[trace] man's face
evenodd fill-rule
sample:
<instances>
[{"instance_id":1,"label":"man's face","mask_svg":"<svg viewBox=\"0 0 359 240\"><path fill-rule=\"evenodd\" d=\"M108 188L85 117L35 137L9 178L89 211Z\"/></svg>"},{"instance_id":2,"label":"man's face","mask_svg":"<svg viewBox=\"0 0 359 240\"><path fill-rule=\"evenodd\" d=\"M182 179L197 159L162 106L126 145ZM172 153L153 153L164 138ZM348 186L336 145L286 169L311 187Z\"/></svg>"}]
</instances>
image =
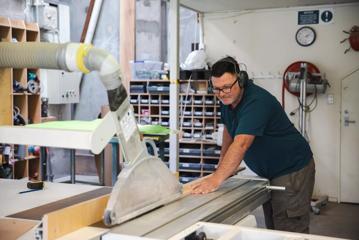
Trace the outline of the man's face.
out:
<instances>
[{"instance_id":1,"label":"man's face","mask_svg":"<svg viewBox=\"0 0 359 240\"><path fill-rule=\"evenodd\" d=\"M231 105L235 106L239 103L241 90L237 81L237 78L235 74L228 73L224 73L222 76L218 77L212 77L211 82L212 80L213 91L220 100L224 105Z\"/></svg>"}]
</instances>

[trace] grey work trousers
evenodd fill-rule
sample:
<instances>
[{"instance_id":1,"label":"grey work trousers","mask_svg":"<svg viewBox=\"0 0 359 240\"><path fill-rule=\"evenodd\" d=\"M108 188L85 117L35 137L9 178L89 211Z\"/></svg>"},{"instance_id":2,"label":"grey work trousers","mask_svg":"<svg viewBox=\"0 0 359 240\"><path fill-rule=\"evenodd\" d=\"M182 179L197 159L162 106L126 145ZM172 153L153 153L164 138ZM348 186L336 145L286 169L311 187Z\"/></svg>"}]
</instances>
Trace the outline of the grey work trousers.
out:
<instances>
[{"instance_id":1,"label":"grey work trousers","mask_svg":"<svg viewBox=\"0 0 359 240\"><path fill-rule=\"evenodd\" d=\"M282 230L285 231L305 233L309 233L310 206L315 180L315 164L313 158L305 167L297 171L274 179L270 181L270 184L274 186L286 186L286 191L271 191L271 200L262 205L263 207L266 225L268 229Z\"/></svg>"}]
</instances>

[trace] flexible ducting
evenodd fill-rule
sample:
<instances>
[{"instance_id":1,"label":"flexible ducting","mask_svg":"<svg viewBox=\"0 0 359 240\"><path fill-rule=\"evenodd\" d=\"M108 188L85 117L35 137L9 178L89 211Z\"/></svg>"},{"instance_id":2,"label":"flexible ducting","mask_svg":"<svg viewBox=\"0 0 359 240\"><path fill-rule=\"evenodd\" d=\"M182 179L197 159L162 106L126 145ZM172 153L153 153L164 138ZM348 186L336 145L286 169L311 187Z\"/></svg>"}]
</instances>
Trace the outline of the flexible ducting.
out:
<instances>
[{"instance_id":1,"label":"flexible ducting","mask_svg":"<svg viewBox=\"0 0 359 240\"><path fill-rule=\"evenodd\" d=\"M0 42L0 67L23 68L36 68L57 69L70 70L66 68L65 59L66 44L40 43L26 42L20 43Z\"/></svg>"}]
</instances>

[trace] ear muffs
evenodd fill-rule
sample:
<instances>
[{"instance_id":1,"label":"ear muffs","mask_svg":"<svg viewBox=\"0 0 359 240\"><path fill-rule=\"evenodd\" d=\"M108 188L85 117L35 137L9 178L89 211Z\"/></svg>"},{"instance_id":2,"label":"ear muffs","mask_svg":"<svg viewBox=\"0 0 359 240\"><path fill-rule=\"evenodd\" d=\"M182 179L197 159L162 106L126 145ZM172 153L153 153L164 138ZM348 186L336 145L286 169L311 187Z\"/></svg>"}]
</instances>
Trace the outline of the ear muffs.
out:
<instances>
[{"instance_id":1,"label":"ear muffs","mask_svg":"<svg viewBox=\"0 0 359 240\"><path fill-rule=\"evenodd\" d=\"M237 77L237 81L238 83L241 88L245 88L249 80L248 73L246 71L242 71L239 69L239 72L236 73ZM227 60L222 60L223 62L227 62L232 64L234 65L234 69L236 72L238 67L239 68L239 66L237 67L235 62ZM211 93L213 89L213 86L210 78L208 81L208 88Z\"/></svg>"},{"instance_id":2,"label":"ear muffs","mask_svg":"<svg viewBox=\"0 0 359 240\"><path fill-rule=\"evenodd\" d=\"M208 93L213 93L213 87L211 79L211 77L208 81Z\"/></svg>"},{"instance_id":3,"label":"ear muffs","mask_svg":"<svg viewBox=\"0 0 359 240\"><path fill-rule=\"evenodd\" d=\"M247 84L249 77L248 78L248 73L245 71L240 71L238 75L238 78L237 78L239 86L242 88L245 88Z\"/></svg>"}]
</instances>

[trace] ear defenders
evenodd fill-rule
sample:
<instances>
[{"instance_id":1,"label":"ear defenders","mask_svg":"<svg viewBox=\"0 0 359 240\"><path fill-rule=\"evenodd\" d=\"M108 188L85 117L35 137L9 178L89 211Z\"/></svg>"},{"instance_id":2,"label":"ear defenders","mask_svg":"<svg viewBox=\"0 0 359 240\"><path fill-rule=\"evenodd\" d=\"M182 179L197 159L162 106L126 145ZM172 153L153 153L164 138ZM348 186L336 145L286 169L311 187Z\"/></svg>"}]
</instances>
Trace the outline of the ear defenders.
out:
<instances>
[{"instance_id":1,"label":"ear defenders","mask_svg":"<svg viewBox=\"0 0 359 240\"><path fill-rule=\"evenodd\" d=\"M232 60L223 59L218 62L227 62L231 64L233 64L234 69L236 77L237 77L237 81L240 87L241 88L245 88L249 79L248 74L246 71L242 70L240 70L239 66L240 65L235 62L234 61L236 60L230 61ZM209 79L209 86L211 90L213 88L211 79Z\"/></svg>"},{"instance_id":2,"label":"ear defenders","mask_svg":"<svg viewBox=\"0 0 359 240\"><path fill-rule=\"evenodd\" d=\"M239 64L233 61L229 60L223 60L220 62L227 62L233 64L234 69L237 77L237 81L240 87L243 88L245 87L248 81L248 77L249 79L247 72L243 70L240 70Z\"/></svg>"}]
</instances>

